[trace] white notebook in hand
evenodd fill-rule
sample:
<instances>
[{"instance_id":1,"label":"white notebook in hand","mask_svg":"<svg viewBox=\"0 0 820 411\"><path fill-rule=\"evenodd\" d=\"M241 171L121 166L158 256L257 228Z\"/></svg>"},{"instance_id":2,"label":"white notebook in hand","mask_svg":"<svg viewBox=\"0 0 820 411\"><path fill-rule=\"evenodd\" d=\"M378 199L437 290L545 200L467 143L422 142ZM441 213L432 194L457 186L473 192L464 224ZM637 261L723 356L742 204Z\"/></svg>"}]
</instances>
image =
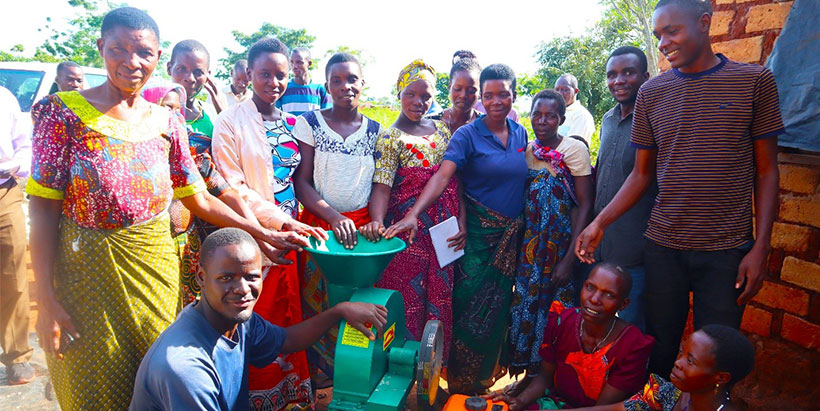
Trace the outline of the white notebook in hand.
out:
<instances>
[{"instance_id":1,"label":"white notebook in hand","mask_svg":"<svg viewBox=\"0 0 820 411\"><path fill-rule=\"evenodd\" d=\"M444 267L464 255L464 250L455 251L453 248L448 247L447 239L452 237L457 234L459 230L458 225L457 218L454 216L430 228L429 230L438 261L440 267Z\"/></svg>"}]
</instances>

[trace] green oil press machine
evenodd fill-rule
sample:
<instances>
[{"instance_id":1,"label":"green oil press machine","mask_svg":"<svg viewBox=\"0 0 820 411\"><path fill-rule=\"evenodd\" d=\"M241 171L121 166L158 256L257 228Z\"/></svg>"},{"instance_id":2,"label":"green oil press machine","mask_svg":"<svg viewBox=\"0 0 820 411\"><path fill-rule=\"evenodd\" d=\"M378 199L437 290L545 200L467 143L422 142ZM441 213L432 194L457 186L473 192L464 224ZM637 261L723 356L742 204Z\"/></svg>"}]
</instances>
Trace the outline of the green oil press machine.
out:
<instances>
[{"instance_id":1,"label":"green oil press machine","mask_svg":"<svg viewBox=\"0 0 820 411\"><path fill-rule=\"evenodd\" d=\"M396 253L405 249L405 243L398 238L384 239L376 243L371 242L359 234L358 243L353 249L346 249L335 238L332 232L327 232L331 239L322 243L311 237L311 247L306 248L326 277L329 302L331 306L343 301L362 302L386 306L388 312L387 321L383 331L374 342L344 321L340 323L334 359L334 387L329 410L342 411L364 410L369 411L388 411L411 409L432 410L438 388L442 359L443 341L441 323L435 320L427 321L421 341L409 341L406 329L404 304L401 294L397 291L373 287ZM407 404L408 394L416 383L416 404Z\"/></svg>"}]
</instances>

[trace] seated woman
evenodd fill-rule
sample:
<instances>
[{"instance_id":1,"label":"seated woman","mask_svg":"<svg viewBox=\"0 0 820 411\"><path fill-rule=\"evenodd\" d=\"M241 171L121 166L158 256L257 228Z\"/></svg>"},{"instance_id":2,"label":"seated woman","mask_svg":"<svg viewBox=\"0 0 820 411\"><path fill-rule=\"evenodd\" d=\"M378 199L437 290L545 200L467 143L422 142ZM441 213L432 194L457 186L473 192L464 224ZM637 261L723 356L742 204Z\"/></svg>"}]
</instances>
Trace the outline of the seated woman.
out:
<instances>
[{"instance_id":1,"label":"seated woman","mask_svg":"<svg viewBox=\"0 0 820 411\"><path fill-rule=\"evenodd\" d=\"M589 151L582 142L558 134L558 128L565 118L565 104L561 95L551 90L544 90L534 95L530 114L536 139L528 144L526 151L528 174L525 201L525 227L520 265L515 281L513 304L511 308L510 349L510 370L514 375L526 370L529 375L537 374L540 367L539 344L542 340L550 306L555 301L565 307L574 307L577 303L576 287L570 279L576 258L574 253L569 251L577 236L589 221L594 196L592 183Z\"/></svg>"},{"instance_id":2,"label":"seated woman","mask_svg":"<svg viewBox=\"0 0 820 411\"><path fill-rule=\"evenodd\" d=\"M695 411L733 411L739 409L732 401L729 394L734 384L746 377L754 368L755 349L751 342L737 329L723 325L711 324L703 327L694 333L683 343L668 381L655 374L651 374L642 391L625 401L605 406L590 407L580 409L587 411L647 411L651 410L664 411L686 410Z\"/></svg>"},{"instance_id":3,"label":"seated woman","mask_svg":"<svg viewBox=\"0 0 820 411\"><path fill-rule=\"evenodd\" d=\"M434 69L421 60L415 60L399 72L397 87L402 111L395 123L380 135L376 144L376 166L369 209L372 221L360 229L370 241L378 241L386 227L404 217L426 184L439 168L451 135L444 123L423 118L434 98L436 77ZM407 328L415 340L419 340L427 320L440 319L444 328L444 358L446 363L452 327L453 263L443 267L439 266L429 231L431 227L459 214L458 179L451 179L446 189L433 205L425 210L423 218L418 220L418 237L415 230L398 235L409 244L404 251L396 255L385 270L376 286L401 292L405 306ZM449 240L457 250L464 247L466 229Z\"/></svg>"},{"instance_id":4,"label":"seated woman","mask_svg":"<svg viewBox=\"0 0 820 411\"><path fill-rule=\"evenodd\" d=\"M602 263L593 268L581 291L581 307L560 311L560 304L556 304L550 314L540 352L541 360L540 371L516 397L496 392L489 397L506 401L513 411L522 410L536 404L536 409L559 409L621 402L640 389L646 378L646 369L654 339L645 335L636 327L616 317L617 312L626 308L629 303L628 295L631 288L631 276L621 268L607 263Z\"/></svg>"},{"instance_id":5,"label":"seated woman","mask_svg":"<svg viewBox=\"0 0 820 411\"><path fill-rule=\"evenodd\" d=\"M371 221L367 206L369 200L375 167L374 155L377 138L381 130L381 124L359 113L359 101L364 84L361 68L357 59L349 53L337 53L329 59L325 68L326 88L332 99L332 108L308 112L297 118L293 130L293 135L299 142L302 160L294 176L295 191L304 208L300 217L303 222L332 230L336 239L351 249L357 242L357 228ZM306 318L312 317L328 308L325 279L321 272L311 259L303 253L299 261L301 277L303 311ZM333 359L337 329L334 328L317 342L308 352L314 384L319 387L326 386L333 377Z\"/></svg>"}]
</instances>

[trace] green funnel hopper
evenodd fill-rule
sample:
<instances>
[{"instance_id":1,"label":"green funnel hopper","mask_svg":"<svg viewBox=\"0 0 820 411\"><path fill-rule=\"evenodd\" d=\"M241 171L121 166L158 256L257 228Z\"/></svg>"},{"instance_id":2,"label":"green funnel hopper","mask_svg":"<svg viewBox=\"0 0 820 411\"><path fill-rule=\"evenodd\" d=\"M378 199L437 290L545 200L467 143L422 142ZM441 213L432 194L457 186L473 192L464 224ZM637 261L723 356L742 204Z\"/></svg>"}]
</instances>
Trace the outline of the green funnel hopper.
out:
<instances>
[{"instance_id":1,"label":"green funnel hopper","mask_svg":"<svg viewBox=\"0 0 820 411\"><path fill-rule=\"evenodd\" d=\"M353 249L346 249L335 237L332 231L328 231L329 240L324 242L320 241L313 237L310 238L310 247L306 248L325 277L328 284L328 292L331 305L348 300L353 291L359 288L372 287L379 279L382 273L396 254L404 250L406 246L405 242L398 238L384 239L374 243L358 233L358 243Z\"/></svg>"}]
</instances>

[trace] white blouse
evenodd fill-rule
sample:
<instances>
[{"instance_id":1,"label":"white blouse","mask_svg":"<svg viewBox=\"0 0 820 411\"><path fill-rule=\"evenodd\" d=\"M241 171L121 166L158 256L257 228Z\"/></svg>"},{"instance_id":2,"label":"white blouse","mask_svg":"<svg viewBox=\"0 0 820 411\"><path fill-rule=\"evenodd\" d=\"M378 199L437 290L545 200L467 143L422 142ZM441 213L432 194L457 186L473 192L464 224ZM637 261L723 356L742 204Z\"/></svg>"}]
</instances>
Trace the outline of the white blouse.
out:
<instances>
[{"instance_id":1,"label":"white blouse","mask_svg":"<svg viewBox=\"0 0 820 411\"><path fill-rule=\"evenodd\" d=\"M293 131L294 137L302 143L312 146L315 151L313 177L314 187L318 193L332 208L341 213L353 211L366 207L369 201L375 167L374 155L376 140L381 129L380 124L364 116L361 127L354 133L344 138L328 126L320 111L310 111L297 118Z\"/></svg>"}]
</instances>

